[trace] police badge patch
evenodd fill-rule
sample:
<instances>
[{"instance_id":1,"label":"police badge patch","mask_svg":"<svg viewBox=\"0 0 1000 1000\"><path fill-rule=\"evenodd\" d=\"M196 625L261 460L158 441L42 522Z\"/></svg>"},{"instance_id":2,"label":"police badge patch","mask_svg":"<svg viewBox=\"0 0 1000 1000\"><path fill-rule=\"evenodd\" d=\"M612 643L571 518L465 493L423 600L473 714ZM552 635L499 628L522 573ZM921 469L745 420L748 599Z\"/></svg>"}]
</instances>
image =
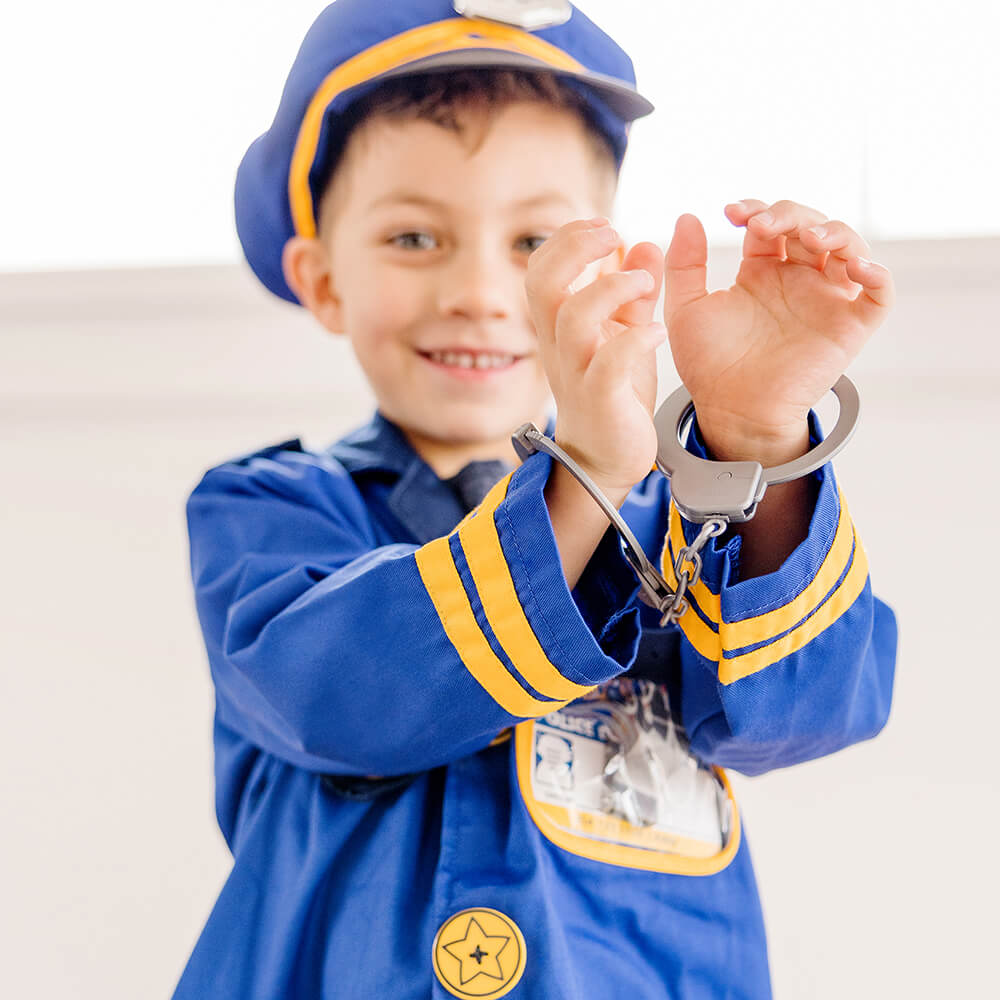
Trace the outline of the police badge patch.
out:
<instances>
[{"instance_id":1,"label":"police badge patch","mask_svg":"<svg viewBox=\"0 0 1000 1000\"><path fill-rule=\"evenodd\" d=\"M519 782L525 805L540 831L559 846L585 857L621 865L678 874L708 874L723 869L735 854L739 840L739 819L724 772L701 763L690 753L683 730L670 711L666 689L646 679L618 678L559 711L516 727L516 751Z\"/></svg>"},{"instance_id":2,"label":"police badge patch","mask_svg":"<svg viewBox=\"0 0 1000 1000\"><path fill-rule=\"evenodd\" d=\"M499 22L530 31L561 25L570 20L573 12L569 0L454 0L454 8L459 14L471 18L480 18Z\"/></svg>"}]
</instances>

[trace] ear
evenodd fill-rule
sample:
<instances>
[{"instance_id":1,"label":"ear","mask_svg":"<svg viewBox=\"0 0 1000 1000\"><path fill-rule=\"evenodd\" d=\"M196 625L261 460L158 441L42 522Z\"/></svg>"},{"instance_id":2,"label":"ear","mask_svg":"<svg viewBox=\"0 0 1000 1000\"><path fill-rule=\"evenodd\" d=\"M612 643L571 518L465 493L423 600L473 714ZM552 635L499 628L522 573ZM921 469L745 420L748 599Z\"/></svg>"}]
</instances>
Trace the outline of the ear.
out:
<instances>
[{"instance_id":1,"label":"ear","mask_svg":"<svg viewBox=\"0 0 1000 1000\"><path fill-rule=\"evenodd\" d=\"M343 334L341 302L335 291L328 253L325 246L317 239L295 236L287 241L282 251L282 266L285 280L302 305L310 311L326 329L335 334Z\"/></svg>"}]
</instances>

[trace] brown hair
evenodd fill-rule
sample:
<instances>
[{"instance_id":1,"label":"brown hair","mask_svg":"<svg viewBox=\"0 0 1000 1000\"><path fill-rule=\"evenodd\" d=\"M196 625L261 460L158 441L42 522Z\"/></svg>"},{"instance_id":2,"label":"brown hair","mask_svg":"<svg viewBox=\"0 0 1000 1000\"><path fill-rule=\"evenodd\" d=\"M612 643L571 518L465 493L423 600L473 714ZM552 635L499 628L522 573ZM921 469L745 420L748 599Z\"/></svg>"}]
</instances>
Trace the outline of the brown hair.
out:
<instances>
[{"instance_id":1,"label":"brown hair","mask_svg":"<svg viewBox=\"0 0 1000 1000\"><path fill-rule=\"evenodd\" d=\"M616 158L611 144L595 124L583 97L553 73L509 69L472 69L467 70L432 72L386 80L346 110L338 124L338 141L328 154L322 167L322 192L318 220L324 219L323 202L352 135L365 122L380 116L395 120L426 120L463 136L470 135L470 152L475 152L481 145L495 116L509 105L525 101L537 102L578 115L585 127L595 162L607 171L610 178L617 178ZM470 130L470 113L477 130Z\"/></svg>"}]
</instances>

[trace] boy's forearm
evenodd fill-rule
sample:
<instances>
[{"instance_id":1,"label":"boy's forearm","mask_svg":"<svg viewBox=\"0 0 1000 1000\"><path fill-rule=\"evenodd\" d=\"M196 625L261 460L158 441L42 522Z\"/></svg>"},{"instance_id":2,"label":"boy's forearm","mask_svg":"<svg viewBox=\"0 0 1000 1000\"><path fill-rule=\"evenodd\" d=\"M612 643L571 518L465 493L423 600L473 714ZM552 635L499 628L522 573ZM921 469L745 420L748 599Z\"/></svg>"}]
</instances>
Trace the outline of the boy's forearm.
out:
<instances>
[{"instance_id":1,"label":"boy's forearm","mask_svg":"<svg viewBox=\"0 0 1000 1000\"><path fill-rule=\"evenodd\" d=\"M740 576L745 579L761 576L776 571L799 544L807 537L818 488L814 477L808 476L768 488L752 520L732 525L729 532L741 535ZM806 454L809 448L808 428L804 425L799 433L786 437L767 439L752 435L706 427L699 422L701 433L712 457L721 461L757 461L765 468L777 466Z\"/></svg>"},{"instance_id":2,"label":"boy's forearm","mask_svg":"<svg viewBox=\"0 0 1000 1000\"><path fill-rule=\"evenodd\" d=\"M607 517L591 496L563 466L554 462L544 494L565 577L570 591L575 587L598 545L610 526ZM616 507L620 508L629 492L604 493Z\"/></svg>"}]
</instances>

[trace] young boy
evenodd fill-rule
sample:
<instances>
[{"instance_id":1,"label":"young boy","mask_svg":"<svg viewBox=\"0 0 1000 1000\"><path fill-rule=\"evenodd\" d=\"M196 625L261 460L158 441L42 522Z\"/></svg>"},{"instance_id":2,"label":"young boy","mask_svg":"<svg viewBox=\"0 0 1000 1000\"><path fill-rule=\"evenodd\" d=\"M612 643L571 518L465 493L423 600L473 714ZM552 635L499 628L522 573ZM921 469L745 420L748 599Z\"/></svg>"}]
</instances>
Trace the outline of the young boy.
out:
<instances>
[{"instance_id":1,"label":"young boy","mask_svg":"<svg viewBox=\"0 0 1000 1000\"><path fill-rule=\"evenodd\" d=\"M637 599L637 582L602 511L562 466L539 453L518 465L509 438L527 420L545 428L551 397L556 403L555 437L619 508L648 553L662 552L665 573L698 528L682 521L654 464L655 351L668 336L653 314L663 283L671 350L698 412L693 449L775 465L805 453L811 438L808 413L882 319L893 294L888 272L864 261L865 243L846 226L792 202L730 204L728 218L746 229L743 266L731 290L706 293L704 230L691 215L680 218L666 258L649 242L626 250L607 222L630 121L648 112L626 55L580 13L560 3L339 0L320 15L292 68L273 127L249 149L237 179L237 224L251 266L270 290L309 309L326 329L349 337L379 406L370 424L319 454L290 441L209 471L188 504L196 598L216 689L217 815L235 865L177 988L176 998L465 997L765 998L769 991L764 930L747 847L721 766L754 774L828 753L879 732L889 712L895 645L893 614L871 596L865 555L830 470L769 490L753 520L710 542L685 615L668 627Z\"/></svg>"}]
</instances>

